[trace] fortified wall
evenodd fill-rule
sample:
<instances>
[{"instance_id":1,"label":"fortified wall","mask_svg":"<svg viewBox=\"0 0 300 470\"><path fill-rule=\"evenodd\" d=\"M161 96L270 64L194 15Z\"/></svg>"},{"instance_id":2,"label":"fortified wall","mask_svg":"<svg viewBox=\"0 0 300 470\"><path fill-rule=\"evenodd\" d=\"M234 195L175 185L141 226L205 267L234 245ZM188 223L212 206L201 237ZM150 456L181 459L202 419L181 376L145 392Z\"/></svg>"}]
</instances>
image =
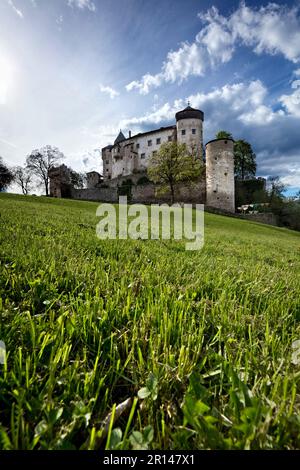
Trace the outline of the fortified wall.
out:
<instances>
[{"instance_id":1,"label":"fortified wall","mask_svg":"<svg viewBox=\"0 0 300 470\"><path fill-rule=\"evenodd\" d=\"M118 202L119 196L126 195L131 203L142 203L146 204L157 203L168 203L170 200L170 192L160 194L156 185L147 181L146 173L141 173L125 177L120 177L111 181L110 184L104 183L99 187L83 189L77 189L73 188L71 194L72 198L77 199L106 202ZM200 179L187 187L184 183L178 184L175 196L175 202L197 204L205 204L206 200L206 188L205 173Z\"/></svg>"}]
</instances>

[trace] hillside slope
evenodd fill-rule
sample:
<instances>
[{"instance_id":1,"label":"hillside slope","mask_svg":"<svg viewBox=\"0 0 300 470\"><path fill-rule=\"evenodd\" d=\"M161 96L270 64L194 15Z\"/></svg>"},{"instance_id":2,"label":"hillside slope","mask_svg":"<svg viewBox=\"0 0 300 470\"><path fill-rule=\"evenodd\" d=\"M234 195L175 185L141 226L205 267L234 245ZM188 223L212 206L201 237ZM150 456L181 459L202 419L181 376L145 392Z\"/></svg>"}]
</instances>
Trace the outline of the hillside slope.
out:
<instances>
[{"instance_id":1,"label":"hillside slope","mask_svg":"<svg viewBox=\"0 0 300 470\"><path fill-rule=\"evenodd\" d=\"M295 341L300 339L300 233L238 219L205 213L205 245L201 251L185 251L182 241L98 240L95 235L97 203L0 194L1 251L0 288L2 301L0 305L0 339L6 343L7 364L0 366L0 442L0 448L51 448L146 447L158 449L229 448L298 448L300 444L299 396L300 362ZM114 406L131 397L132 402L115 424L124 434L115 431L109 438L102 431L104 419ZM141 431L139 444L131 431Z\"/></svg>"}]
</instances>

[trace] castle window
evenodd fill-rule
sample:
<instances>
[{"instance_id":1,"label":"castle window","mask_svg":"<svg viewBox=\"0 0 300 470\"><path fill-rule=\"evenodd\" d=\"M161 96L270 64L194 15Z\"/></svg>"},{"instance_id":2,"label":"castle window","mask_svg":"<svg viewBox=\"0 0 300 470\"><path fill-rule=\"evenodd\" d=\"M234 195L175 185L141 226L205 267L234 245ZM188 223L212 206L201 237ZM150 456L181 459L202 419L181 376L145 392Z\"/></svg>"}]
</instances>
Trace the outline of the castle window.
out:
<instances>
[{"instance_id":1,"label":"castle window","mask_svg":"<svg viewBox=\"0 0 300 470\"><path fill-rule=\"evenodd\" d=\"M157 153L157 151L154 151L152 153L154 157Z\"/></svg>"},{"instance_id":2,"label":"castle window","mask_svg":"<svg viewBox=\"0 0 300 470\"><path fill-rule=\"evenodd\" d=\"M107 172L110 170L106 169Z\"/></svg>"},{"instance_id":3,"label":"castle window","mask_svg":"<svg viewBox=\"0 0 300 470\"><path fill-rule=\"evenodd\" d=\"M192 134L196 134L196 129L192 129Z\"/></svg>"},{"instance_id":4,"label":"castle window","mask_svg":"<svg viewBox=\"0 0 300 470\"><path fill-rule=\"evenodd\" d=\"M138 148L139 150L140 145L138 142L136 145L137 150Z\"/></svg>"},{"instance_id":5,"label":"castle window","mask_svg":"<svg viewBox=\"0 0 300 470\"><path fill-rule=\"evenodd\" d=\"M168 136L168 142L172 141L172 136Z\"/></svg>"},{"instance_id":6,"label":"castle window","mask_svg":"<svg viewBox=\"0 0 300 470\"><path fill-rule=\"evenodd\" d=\"M106 160L106 164L109 164L109 160Z\"/></svg>"},{"instance_id":7,"label":"castle window","mask_svg":"<svg viewBox=\"0 0 300 470\"><path fill-rule=\"evenodd\" d=\"M148 146L152 146L152 140L148 140Z\"/></svg>"},{"instance_id":8,"label":"castle window","mask_svg":"<svg viewBox=\"0 0 300 470\"><path fill-rule=\"evenodd\" d=\"M141 159L145 159L145 153L142 153L141 155Z\"/></svg>"},{"instance_id":9,"label":"castle window","mask_svg":"<svg viewBox=\"0 0 300 470\"><path fill-rule=\"evenodd\" d=\"M134 144L131 144L131 150L135 149L134 148Z\"/></svg>"},{"instance_id":10,"label":"castle window","mask_svg":"<svg viewBox=\"0 0 300 470\"><path fill-rule=\"evenodd\" d=\"M161 144L161 138L157 138L156 141L157 146L158 145Z\"/></svg>"},{"instance_id":11,"label":"castle window","mask_svg":"<svg viewBox=\"0 0 300 470\"><path fill-rule=\"evenodd\" d=\"M226 172L224 174L226 177L228 173Z\"/></svg>"},{"instance_id":12,"label":"castle window","mask_svg":"<svg viewBox=\"0 0 300 470\"><path fill-rule=\"evenodd\" d=\"M182 135L185 135L186 133L185 129L184 131L183 129L181 132Z\"/></svg>"}]
</instances>

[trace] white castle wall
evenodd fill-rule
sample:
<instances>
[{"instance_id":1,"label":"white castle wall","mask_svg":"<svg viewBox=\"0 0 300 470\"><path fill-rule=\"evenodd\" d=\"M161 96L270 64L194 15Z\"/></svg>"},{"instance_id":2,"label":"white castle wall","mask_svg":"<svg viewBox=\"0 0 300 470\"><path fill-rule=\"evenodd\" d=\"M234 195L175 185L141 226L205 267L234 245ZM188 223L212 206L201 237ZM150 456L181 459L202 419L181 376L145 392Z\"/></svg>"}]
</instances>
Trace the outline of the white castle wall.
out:
<instances>
[{"instance_id":1,"label":"white castle wall","mask_svg":"<svg viewBox=\"0 0 300 470\"><path fill-rule=\"evenodd\" d=\"M112 179L122 176L130 175L135 171L143 171L148 167L149 159L156 150L157 152L162 144L169 141L169 138L175 141L175 129L169 128L171 129L159 129L155 132L153 132L139 136L138 135L119 143L119 145L115 145L111 150L104 148L102 157L103 161L103 174L105 179L111 178ZM157 143L157 139L160 139L160 143ZM151 145L147 144L151 140Z\"/></svg>"}]
</instances>

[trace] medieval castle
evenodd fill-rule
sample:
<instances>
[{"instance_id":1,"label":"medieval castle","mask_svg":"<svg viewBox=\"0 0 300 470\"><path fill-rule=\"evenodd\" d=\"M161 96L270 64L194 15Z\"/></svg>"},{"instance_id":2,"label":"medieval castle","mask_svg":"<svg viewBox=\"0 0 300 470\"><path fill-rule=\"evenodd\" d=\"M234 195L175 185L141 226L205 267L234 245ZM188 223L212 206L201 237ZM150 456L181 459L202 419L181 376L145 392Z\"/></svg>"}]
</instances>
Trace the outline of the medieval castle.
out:
<instances>
[{"instance_id":1,"label":"medieval castle","mask_svg":"<svg viewBox=\"0 0 300 470\"><path fill-rule=\"evenodd\" d=\"M67 167L63 165L52 170L50 177L50 195L57 197L68 197L109 202L117 202L119 194L127 194L132 202L151 203L168 201L168 195L158 197L155 185L149 181L146 175L150 157L159 150L162 143L175 141L185 144L188 150L203 161L203 129L204 113L189 106L175 114L176 125L160 128L132 136L130 131L127 139L121 131L112 145L102 148L103 176L94 171L87 173L87 189L76 189L71 185ZM183 182L178 188L177 195L178 202L195 203L203 203L215 208L235 212L234 179L234 166L233 139L216 139L207 143L205 147L205 154L206 172L193 186L186 187Z\"/></svg>"}]
</instances>

